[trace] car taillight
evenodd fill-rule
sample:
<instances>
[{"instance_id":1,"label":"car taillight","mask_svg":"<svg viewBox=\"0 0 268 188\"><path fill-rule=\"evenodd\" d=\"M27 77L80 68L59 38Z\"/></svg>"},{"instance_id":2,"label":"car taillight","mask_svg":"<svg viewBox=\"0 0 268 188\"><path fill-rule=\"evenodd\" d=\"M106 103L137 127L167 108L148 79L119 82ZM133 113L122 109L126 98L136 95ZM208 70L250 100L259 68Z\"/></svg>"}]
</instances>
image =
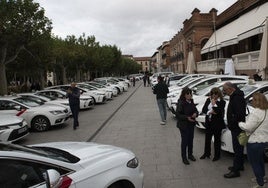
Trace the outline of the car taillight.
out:
<instances>
[{"instance_id":1,"label":"car taillight","mask_svg":"<svg viewBox=\"0 0 268 188\"><path fill-rule=\"evenodd\" d=\"M70 184L71 186L72 180L72 179L67 176L63 176L63 179L61 184L59 188L69 188Z\"/></svg>"},{"instance_id":2,"label":"car taillight","mask_svg":"<svg viewBox=\"0 0 268 188\"><path fill-rule=\"evenodd\" d=\"M16 116L19 116L23 114L26 110L27 109L23 109L17 113Z\"/></svg>"}]
</instances>

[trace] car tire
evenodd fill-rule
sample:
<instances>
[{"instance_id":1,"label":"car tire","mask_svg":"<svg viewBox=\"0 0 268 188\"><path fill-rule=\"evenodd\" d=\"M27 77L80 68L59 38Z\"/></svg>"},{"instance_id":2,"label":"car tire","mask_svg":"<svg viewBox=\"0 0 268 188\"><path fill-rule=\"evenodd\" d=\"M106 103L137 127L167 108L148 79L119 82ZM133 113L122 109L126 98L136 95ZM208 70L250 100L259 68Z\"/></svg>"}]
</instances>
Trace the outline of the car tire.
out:
<instances>
[{"instance_id":1,"label":"car tire","mask_svg":"<svg viewBox=\"0 0 268 188\"><path fill-rule=\"evenodd\" d=\"M46 131L48 130L50 126L50 122L49 122L48 118L47 118L44 116L38 116L34 117L31 123L31 128L36 131L39 132Z\"/></svg>"},{"instance_id":2,"label":"car tire","mask_svg":"<svg viewBox=\"0 0 268 188\"><path fill-rule=\"evenodd\" d=\"M133 184L127 181L120 181L118 182L117 182L109 186L108 188L134 188Z\"/></svg>"}]
</instances>

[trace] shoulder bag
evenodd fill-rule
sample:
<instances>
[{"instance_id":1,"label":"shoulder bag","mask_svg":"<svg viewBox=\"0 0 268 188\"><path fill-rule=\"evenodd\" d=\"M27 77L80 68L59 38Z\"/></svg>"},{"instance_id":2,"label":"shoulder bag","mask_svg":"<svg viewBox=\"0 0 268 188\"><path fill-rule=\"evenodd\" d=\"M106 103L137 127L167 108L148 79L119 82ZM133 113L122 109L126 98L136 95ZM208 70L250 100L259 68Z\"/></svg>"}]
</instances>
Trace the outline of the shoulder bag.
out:
<instances>
[{"instance_id":1,"label":"shoulder bag","mask_svg":"<svg viewBox=\"0 0 268 188\"><path fill-rule=\"evenodd\" d=\"M248 142L248 140L250 136L251 135L247 135L245 131L243 131L237 136L239 144L243 146L245 146ZM265 115L263 119L258 125L253 132L262 124L266 117L266 114L267 110L265 110Z\"/></svg>"}]
</instances>

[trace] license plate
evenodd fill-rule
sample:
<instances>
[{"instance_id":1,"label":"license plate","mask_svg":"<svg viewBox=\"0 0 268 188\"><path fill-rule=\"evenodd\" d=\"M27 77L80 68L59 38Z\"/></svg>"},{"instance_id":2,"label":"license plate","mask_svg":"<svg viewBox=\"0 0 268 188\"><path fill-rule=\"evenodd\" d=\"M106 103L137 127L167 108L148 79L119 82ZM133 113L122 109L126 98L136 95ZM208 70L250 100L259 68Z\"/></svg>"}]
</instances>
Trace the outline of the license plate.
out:
<instances>
[{"instance_id":1,"label":"license plate","mask_svg":"<svg viewBox=\"0 0 268 188\"><path fill-rule=\"evenodd\" d=\"M20 134L26 131L27 131L27 127L26 126L22 128L21 127L18 131L18 134Z\"/></svg>"}]
</instances>

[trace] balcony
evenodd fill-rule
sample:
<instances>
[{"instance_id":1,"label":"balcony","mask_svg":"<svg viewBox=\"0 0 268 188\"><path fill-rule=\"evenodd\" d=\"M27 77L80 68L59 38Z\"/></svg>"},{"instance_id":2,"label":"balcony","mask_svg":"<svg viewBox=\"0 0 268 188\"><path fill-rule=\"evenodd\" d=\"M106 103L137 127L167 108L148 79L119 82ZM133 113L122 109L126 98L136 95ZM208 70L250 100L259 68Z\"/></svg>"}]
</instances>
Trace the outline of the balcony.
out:
<instances>
[{"instance_id":1,"label":"balcony","mask_svg":"<svg viewBox=\"0 0 268 188\"><path fill-rule=\"evenodd\" d=\"M257 66L259 54L259 51L251 51L253 52L249 52L240 54L233 55L232 58L234 62L235 70L256 70L258 66ZM204 72L217 73L220 69L224 70L225 62L228 59L226 58L219 58L217 59L212 59L204 61L197 62L197 71L200 73Z\"/></svg>"}]
</instances>

